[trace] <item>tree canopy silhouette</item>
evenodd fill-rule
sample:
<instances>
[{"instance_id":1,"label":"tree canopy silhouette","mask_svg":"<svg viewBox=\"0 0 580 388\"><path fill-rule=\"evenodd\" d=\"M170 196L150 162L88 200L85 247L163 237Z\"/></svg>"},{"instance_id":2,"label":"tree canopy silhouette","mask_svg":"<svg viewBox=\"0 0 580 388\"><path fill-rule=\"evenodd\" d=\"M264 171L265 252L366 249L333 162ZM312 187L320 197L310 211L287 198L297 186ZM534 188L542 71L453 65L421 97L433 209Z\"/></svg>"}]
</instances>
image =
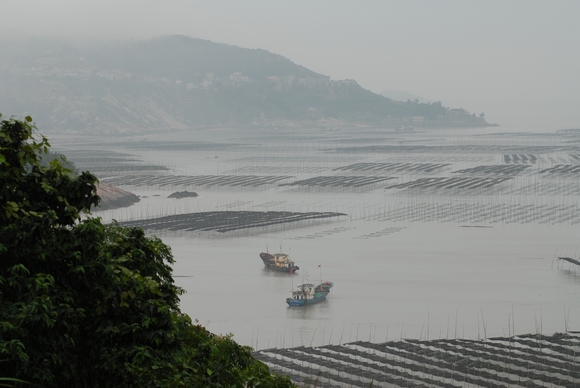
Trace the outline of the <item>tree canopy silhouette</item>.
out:
<instances>
[{"instance_id":1,"label":"tree canopy silhouette","mask_svg":"<svg viewBox=\"0 0 580 388\"><path fill-rule=\"evenodd\" d=\"M82 386L105 387L207 386L292 387L289 378L270 374L268 367L252 357L250 348L238 345L229 335L219 336L209 332L179 310L179 297L184 291L174 284L171 266L173 259L170 248L157 238L146 236L142 229L101 224L100 218L90 217L90 208L99 204L96 188L97 178L89 172L75 174L56 158L47 166L41 165L41 156L49 151L50 143L37 130L29 116L24 120L4 119L0 117L0 378L18 379L48 387Z\"/></svg>"}]
</instances>

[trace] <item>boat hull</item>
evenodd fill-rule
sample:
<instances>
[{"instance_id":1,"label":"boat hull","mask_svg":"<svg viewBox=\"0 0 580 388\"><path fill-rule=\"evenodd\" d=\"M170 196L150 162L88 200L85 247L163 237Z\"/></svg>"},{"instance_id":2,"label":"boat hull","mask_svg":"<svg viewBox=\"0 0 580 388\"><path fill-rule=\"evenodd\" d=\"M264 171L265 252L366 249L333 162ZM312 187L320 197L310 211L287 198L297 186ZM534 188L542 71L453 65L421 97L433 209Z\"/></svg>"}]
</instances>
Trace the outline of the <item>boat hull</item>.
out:
<instances>
[{"instance_id":1,"label":"boat hull","mask_svg":"<svg viewBox=\"0 0 580 388\"><path fill-rule=\"evenodd\" d=\"M304 306L312 304L318 303L325 300L328 294L329 293L322 293L319 295L315 294L313 298L311 299L300 299L286 298L286 303L290 306Z\"/></svg>"},{"instance_id":2,"label":"boat hull","mask_svg":"<svg viewBox=\"0 0 580 388\"><path fill-rule=\"evenodd\" d=\"M285 268L277 266L266 261L264 261L264 264L267 269L276 271L280 272L289 273L295 273L297 272L299 268L298 266L294 266L290 268Z\"/></svg>"}]
</instances>

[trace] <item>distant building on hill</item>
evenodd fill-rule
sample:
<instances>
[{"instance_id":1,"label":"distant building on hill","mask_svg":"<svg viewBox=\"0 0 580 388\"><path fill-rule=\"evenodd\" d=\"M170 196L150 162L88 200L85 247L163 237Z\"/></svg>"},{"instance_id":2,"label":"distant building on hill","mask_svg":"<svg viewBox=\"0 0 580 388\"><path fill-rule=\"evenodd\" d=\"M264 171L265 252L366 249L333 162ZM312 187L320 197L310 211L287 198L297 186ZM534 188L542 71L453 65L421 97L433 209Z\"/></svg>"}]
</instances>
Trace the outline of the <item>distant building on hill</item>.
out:
<instances>
[{"instance_id":1,"label":"distant building on hill","mask_svg":"<svg viewBox=\"0 0 580 388\"><path fill-rule=\"evenodd\" d=\"M445 120L448 121L466 121L466 119L471 115L466 110L459 108L457 109L449 109L445 114Z\"/></svg>"}]
</instances>

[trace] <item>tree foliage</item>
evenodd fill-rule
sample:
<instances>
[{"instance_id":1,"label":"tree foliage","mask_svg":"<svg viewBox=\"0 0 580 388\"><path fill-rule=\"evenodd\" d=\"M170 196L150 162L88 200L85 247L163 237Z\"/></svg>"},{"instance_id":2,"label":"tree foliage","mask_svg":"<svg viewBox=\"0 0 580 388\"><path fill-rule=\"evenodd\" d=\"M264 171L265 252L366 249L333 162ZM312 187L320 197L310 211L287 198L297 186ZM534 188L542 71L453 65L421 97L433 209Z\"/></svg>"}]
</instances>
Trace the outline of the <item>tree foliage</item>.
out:
<instances>
[{"instance_id":1,"label":"tree foliage","mask_svg":"<svg viewBox=\"0 0 580 388\"><path fill-rule=\"evenodd\" d=\"M240 346L229 336L216 336L179 311L179 297L183 291L173 283L171 266L173 259L170 248L157 238L146 236L141 229L102 224L100 219L90 217L89 209L100 201L96 191L97 178L88 172L74 174L55 159L47 166L41 165L41 155L48 152L50 145L46 138L38 135L31 118L20 121L12 118L0 120L0 377L13 381L19 379L47 387L81 386L106 387L191 386L238 387L292 387L289 378L271 375L267 366L252 357L250 348Z\"/></svg>"}]
</instances>

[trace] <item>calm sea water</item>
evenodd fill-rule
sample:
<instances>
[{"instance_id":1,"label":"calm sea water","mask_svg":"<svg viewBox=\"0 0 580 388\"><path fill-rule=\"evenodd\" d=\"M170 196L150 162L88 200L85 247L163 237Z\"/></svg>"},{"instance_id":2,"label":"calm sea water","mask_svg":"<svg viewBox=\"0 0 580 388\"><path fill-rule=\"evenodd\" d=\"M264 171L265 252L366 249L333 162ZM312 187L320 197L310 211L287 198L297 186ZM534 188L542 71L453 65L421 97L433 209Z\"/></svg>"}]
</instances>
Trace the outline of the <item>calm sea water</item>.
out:
<instances>
[{"instance_id":1,"label":"calm sea water","mask_svg":"<svg viewBox=\"0 0 580 388\"><path fill-rule=\"evenodd\" d=\"M574 136L555 132L527 133L494 128L482 130L415 131L408 133L370 129L351 131L204 131L120 138L71 139L58 137L51 142L84 169L94 170L103 181L120 176L130 177L151 175L289 176L285 182L322 176L355 175L389 176L396 179L367 188L266 186L255 187L223 186L202 187L126 185L119 186L141 196L141 202L129 208L94 213L106 221L138 219L164 215L217 210L290 211L302 212L321 211L341 212L348 215L325 222L246 230L225 234L213 233L153 231L171 246L176 260L174 271L177 283L187 291L181 298L181 309L216 334L232 333L237 342L257 349L343 343L360 339L382 342L395 339L478 338L540 332L544 334L580 329L580 269L556 259L560 256L576 257L580 232L580 191L578 174L550 174L541 171L560 165L576 165L578 153ZM528 168L490 189L425 188L391 190L384 187L428 177L502 177L501 173L456 173L463 168L529 164ZM330 280L336 284L328 300L303 308L289 308L284 301L296 285L305 281L314 282ZM289 252L301 270L293 276L266 271L258 255L264 250ZM335 170L356 163L394 163L399 167L380 172ZM170 193L187 189L198 192L198 198L168 199ZM413 171L411 164L445 164L433 172ZM504 155L534 155L538 160L515 160ZM126 165L145 166L140 170L122 171ZM146 166L163 166L165 170L150 169Z\"/></svg>"}]
</instances>

